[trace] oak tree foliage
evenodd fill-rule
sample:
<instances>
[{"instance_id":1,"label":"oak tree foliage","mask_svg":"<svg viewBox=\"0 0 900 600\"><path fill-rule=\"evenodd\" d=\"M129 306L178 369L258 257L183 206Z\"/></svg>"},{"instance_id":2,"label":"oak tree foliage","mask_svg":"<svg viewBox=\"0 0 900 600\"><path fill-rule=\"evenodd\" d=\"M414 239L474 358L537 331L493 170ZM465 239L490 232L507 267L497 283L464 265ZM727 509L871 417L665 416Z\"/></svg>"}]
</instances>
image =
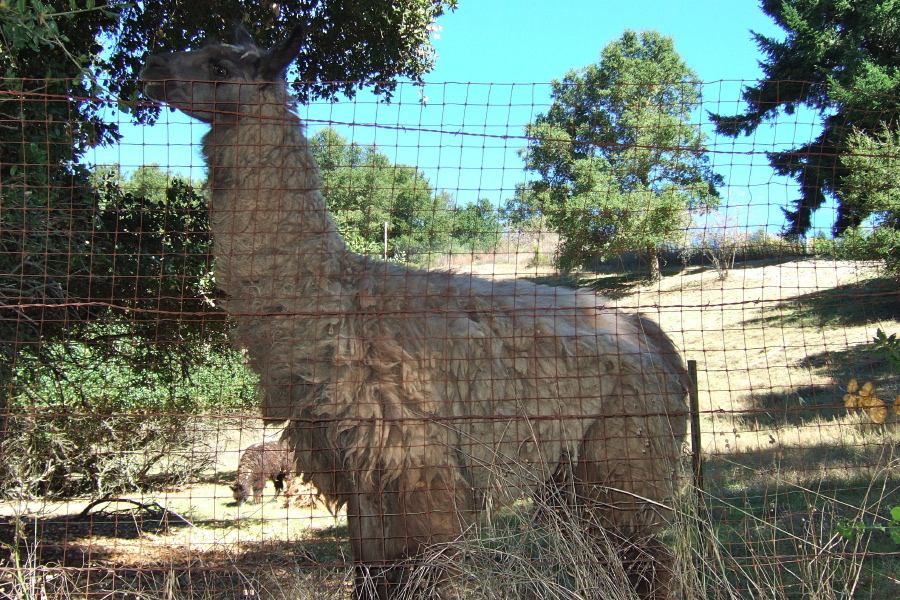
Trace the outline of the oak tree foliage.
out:
<instances>
[{"instance_id":1,"label":"oak tree foliage","mask_svg":"<svg viewBox=\"0 0 900 600\"><path fill-rule=\"evenodd\" d=\"M160 110L140 101L136 76L147 54L196 47L211 39L229 39L233 23L242 21L262 46L271 45L296 23L308 23L308 40L293 70L302 99L335 98L368 86L388 97L399 79L421 80L436 60L430 40L432 22L447 9L455 8L456 0L296 0L272 3L253 0L159 1L91 0L19 0L0 3L0 266L0 415L6 414L16 375L28 372L29 365L48 365L67 353L58 349L80 344L129 354L131 362L170 377L186 374L214 340L223 340L227 324L215 301L214 282L209 281L210 264L206 200L196 183L162 172L157 191L129 185L116 173L97 179L83 159L89 149L118 140L117 123L108 120L116 107L147 123ZM110 340L128 338L136 343L114 345ZM6 428L0 416L0 438Z\"/></svg>"},{"instance_id":2,"label":"oak tree foliage","mask_svg":"<svg viewBox=\"0 0 900 600\"><path fill-rule=\"evenodd\" d=\"M562 237L559 263L564 269L585 265L595 258L633 251L645 254L652 278L659 278L658 250L662 244L679 239L692 211L718 206L721 177L711 170L705 146L706 136L691 119L701 102L700 81L675 50L673 39L654 31L626 31L603 49L598 63L568 72L564 78L553 82L551 107L526 128L530 143L522 153L528 169L539 178L520 188L505 209L508 215L538 215Z\"/></svg>"},{"instance_id":3,"label":"oak tree foliage","mask_svg":"<svg viewBox=\"0 0 900 600\"><path fill-rule=\"evenodd\" d=\"M333 128L323 128L310 138L311 149L319 169L326 204L345 240L354 251L381 256L384 252L384 228L387 224L388 258L404 260L411 253L430 251L449 237L449 213L452 207L452 199L448 193L435 190L423 172L412 166L393 163L388 156L375 145L365 146L349 141Z\"/></svg>"}]
</instances>

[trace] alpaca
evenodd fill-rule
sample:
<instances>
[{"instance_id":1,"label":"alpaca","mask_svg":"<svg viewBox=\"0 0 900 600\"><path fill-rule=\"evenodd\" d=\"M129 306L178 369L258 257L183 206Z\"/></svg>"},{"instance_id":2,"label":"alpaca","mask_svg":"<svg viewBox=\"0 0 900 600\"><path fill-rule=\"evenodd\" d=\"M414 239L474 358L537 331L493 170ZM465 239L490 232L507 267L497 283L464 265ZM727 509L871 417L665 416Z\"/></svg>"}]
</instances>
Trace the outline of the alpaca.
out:
<instances>
[{"instance_id":1,"label":"alpaca","mask_svg":"<svg viewBox=\"0 0 900 600\"><path fill-rule=\"evenodd\" d=\"M256 503L261 503L264 488L267 481L271 480L274 485L277 497L282 491L286 485L290 488L293 483L293 463L290 451L280 442L259 442L246 447L240 458L235 482L230 488L233 493L233 497L239 504L245 501ZM248 498L252 490L252 501Z\"/></svg>"},{"instance_id":2,"label":"alpaca","mask_svg":"<svg viewBox=\"0 0 900 600\"><path fill-rule=\"evenodd\" d=\"M292 507L303 508L323 508L327 510L329 506L323 502L317 489L311 483L303 482L301 478L297 478L292 481L285 493L283 507L286 508Z\"/></svg>"},{"instance_id":3,"label":"alpaca","mask_svg":"<svg viewBox=\"0 0 900 600\"><path fill-rule=\"evenodd\" d=\"M226 295L225 308L237 323L233 335L260 379L262 415L270 422L287 422L284 438L295 455L296 468L335 508L346 507L352 556L357 566L357 596L384 599L400 595L420 555L437 543L446 548L474 533L490 510L529 496L555 498L591 536L622 545L622 556L640 555L627 565L638 592L647 597L668 597L671 555L655 538L671 516L688 411L686 369L671 339L651 320L606 306L595 294L516 281L491 281L473 276L421 270L386 263L350 252L326 208L317 169L285 84L285 73L305 43L301 27L272 49L259 49L247 31L238 25L233 44L217 43L198 50L151 56L141 74L145 95L211 125L201 147L208 169L216 282Z\"/></svg>"}]
</instances>

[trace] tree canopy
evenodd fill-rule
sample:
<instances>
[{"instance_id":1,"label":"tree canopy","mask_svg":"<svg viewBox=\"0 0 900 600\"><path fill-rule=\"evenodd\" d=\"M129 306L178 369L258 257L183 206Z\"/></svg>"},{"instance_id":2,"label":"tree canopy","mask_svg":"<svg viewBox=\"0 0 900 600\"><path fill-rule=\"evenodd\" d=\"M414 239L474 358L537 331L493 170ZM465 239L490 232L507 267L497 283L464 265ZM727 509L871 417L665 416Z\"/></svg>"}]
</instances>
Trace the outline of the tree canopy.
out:
<instances>
[{"instance_id":1,"label":"tree canopy","mask_svg":"<svg viewBox=\"0 0 900 600\"><path fill-rule=\"evenodd\" d=\"M207 37L229 38L232 22L244 22L261 45L270 45L296 23L308 22L309 39L294 67L297 78L311 83L294 85L303 99L349 95L364 86L388 96L399 79L421 80L436 59L429 40L434 20L457 0L377 0L349 3L336 0L296 0L272 3L244 0L126 2L118 1L35 0L0 3L0 170L3 185L0 218L0 415L4 415L10 380L54 342L94 344L104 336L129 336L149 342L146 351L192 354L190 342L224 338L224 318L209 295L205 200L192 183L166 175L161 193L147 194L149 188L126 188L115 176L98 183L82 160L87 149L118 140L117 124L107 120L111 106L151 121L157 109L138 102L136 74L147 52L181 50L201 44ZM147 366L178 373L185 364L184 360L147 360ZM104 322L118 326L102 332L92 325Z\"/></svg>"},{"instance_id":2,"label":"tree canopy","mask_svg":"<svg viewBox=\"0 0 900 600\"><path fill-rule=\"evenodd\" d=\"M326 203L340 231L352 249L358 252L379 255L384 253L384 227L387 223L388 258L409 260L413 254L440 251L454 251L460 247L470 252L487 249L496 245L501 228L498 211L486 198L459 207L449 192L434 189L425 174L412 166L393 163L376 145L364 146L349 141L333 128L325 127L310 137L311 149L319 168Z\"/></svg>"},{"instance_id":3,"label":"tree canopy","mask_svg":"<svg viewBox=\"0 0 900 600\"><path fill-rule=\"evenodd\" d=\"M409 252L426 251L449 236L449 213L453 201L447 192L435 192L424 173L412 166L391 163L390 158L373 145L365 147L355 143L351 143L332 128L324 128L310 138L311 149L319 168L326 203L340 231L353 250L359 252L380 255L384 252L384 225L388 227L388 256L396 258L405 257Z\"/></svg>"},{"instance_id":4,"label":"tree canopy","mask_svg":"<svg viewBox=\"0 0 900 600\"><path fill-rule=\"evenodd\" d=\"M876 210L863 195L849 193L852 164L841 159L848 153L848 143L854 131L875 135L883 129L896 130L900 113L900 5L892 0L762 0L761 7L786 33L784 40L753 33L764 58L760 63L764 74L760 81L745 88L741 96L748 106L743 113L736 115L711 115L719 133L735 137L753 133L761 123L776 120L781 113L791 115L800 107L807 107L819 113L823 130L816 138L785 151L767 153L770 163L778 174L794 177L800 188L799 197L794 200L792 209L786 209L786 235L803 235L810 229L812 214L830 197L836 199L838 211L833 230L838 235L860 224Z\"/></svg>"},{"instance_id":5,"label":"tree canopy","mask_svg":"<svg viewBox=\"0 0 900 600\"><path fill-rule=\"evenodd\" d=\"M846 202L864 206L870 211L873 228L869 231L861 231L861 227L849 228L845 231L844 244L849 247L864 251L860 254L866 258L883 260L888 270L900 276L900 130L885 130L871 134L856 130L849 135L848 150L841 158L842 166L848 170L843 194Z\"/></svg>"},{"instance_id":6,"label":"tree canopy","mask_svg":"<svg viewBox=\"0 0 900 600\"><path fill-rule=\"evenodd\" d=\"M562 81L553 81L551 108L526 127L530 145L522 152L528 170L539 175L539 179L519 188L515 198L507 203L507 215L539 215L561 235L560 267L571 268L585 264L596 257L635 250L646 254L653 278L659 277L657 253L660 244L678 239L688 220L687 211L717 206L721 177L712 172L705 150L705 136L698 126L691 123L692 113L701 104L700 81L675 50L673 39L654 31L626 31L602 50L599 63L568 72Z\"/></svg>"},{"instance_id":7,"label":"tree canopy","mask_svg":"<svg viewBox=\"0 0 900 600\"><path fill-rule=\"evenodd\" d=\"M452 235L455 241L469 252L487 251L495 247L499 241L502 228L499 211L489 199L481 198L474 202L470 202L461 207L457 206L453 212L453 222Z\"/></svg>"}]
</instances>

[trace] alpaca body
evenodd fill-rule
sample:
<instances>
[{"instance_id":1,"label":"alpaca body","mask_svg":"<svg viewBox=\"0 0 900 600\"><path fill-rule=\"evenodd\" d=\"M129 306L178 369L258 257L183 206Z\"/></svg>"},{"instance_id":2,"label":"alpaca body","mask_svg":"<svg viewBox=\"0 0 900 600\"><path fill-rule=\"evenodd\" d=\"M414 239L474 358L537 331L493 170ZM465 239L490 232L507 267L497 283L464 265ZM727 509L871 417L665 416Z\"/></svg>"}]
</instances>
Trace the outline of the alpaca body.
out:
<instances>
[{"instance_id":1,"label":"alpaca body","mask_svg":"<svg viewBox=\"0 0 900 600\"><path fill-rule=\"evenodd\" d=\"M239 503L246 501L254 503L261 503L264 488L267 481L272 481L277 497L285 487L291 485L293 478L293 462L291 454L281 442L260 442L248 446L242 454L238 465L235 484L231 486L234 499Z\"/></svg>"},{"instance_id":2,"label":"alpaca body","mask_svg":"<svg viewBox=\"0 0 900 600\"><path fill-rule=\"evenodd\" d=\"M645 482L633 493L656 499L668 496L686 422L684 370L674 347L651 321L603 307L604 300L593 294L517 281L495 282L472 276L417 270L375 261L348 251L327 213L314 163L296 116L282 103L271 100L244 110L264 113L245 124L212 129L204 140L204 155L209 163L217 282L228 295L227 311L239 318L234 340L248 349L251 367L261 375L264 417L274 421L292 419L287 434L298 456L298 466L327 497L335 485L317 475L334 478L331 454L322 469L308 421L328 422L327 453L336 452L355 479L347 484L372 493L387 481L404 478L403 488L452 471L443 484L475 493L464 506L503 505L548 479L562 459L578 462L587 430L597 427L616 432L600 436L627 439L637 454L626 453L632 470L641 465Z\"/></svg>"},{"instance_id":3,"label":"alpaca body","mask_svg":"<svg viewBox=\"0 0 900 600\"><path fill-rule=\"evenodd\" d=\"M209 165L217 282L228 295L227 311L239 318L234 340L248 348L251 366L261 375L264 417L276 421L300 417L287 431L300 456L300 467L327 496L332 486L318 480L306 421L330 422L328 443L369 492L375 490L374 472L383 480L419 477L422 470L453 468L457 485L517 499L521 485L534 486L546 480L562 456L577 462L586 431L597 424L628 419L635 446L649 444L638 463L662 461L670 471L685 433L685 380L676 350L650 321L603 306L603 300L593 294L517 281L495 282L472 276L411 269L372 260L347 251L325 208L314 163L296 117L283 103L271 102L243 109L265 113L246 125L213 128L204 140L204 153ZM670 487L671 475L648 467L648 485ZM498 474L513 479L496 486Z\"/></svg>"},{"instance_id":4,"label":"alpaca body","mask_svg":"<svg viewBox=\"0 0 900 600\"><path fill-rule=\"evenodd\" d=\"M686 429L687 372L672 342L652 321L608 307L593 294L517 281L497 282L471 276L418 270L380 262L349 252L327 211L312 154L283 83L275 83L300 46L295 33L283 45L263 53L239 30L239 43L152 58L142 74L147 94L212 124L202 146L209 169L216 283L227 295L226 309L235 319L234 342L247 349L250 366L260 375L263 417L274 422L288 421L284 438L295 455L296 467L335 506L347 505L353 557L376 582L377 596L390 597L407 570L392 566L438 542L452 542L478 524L481 512L559 488L590 530L599 528L625 545L650 540L666 521ZM220 66L230 79L203 85L200 67L219 72ZM648 581L647 594L666 595L665 582ZM261 70L268 61L281 65L275 74Z\"/></svg>"}]
</instances>

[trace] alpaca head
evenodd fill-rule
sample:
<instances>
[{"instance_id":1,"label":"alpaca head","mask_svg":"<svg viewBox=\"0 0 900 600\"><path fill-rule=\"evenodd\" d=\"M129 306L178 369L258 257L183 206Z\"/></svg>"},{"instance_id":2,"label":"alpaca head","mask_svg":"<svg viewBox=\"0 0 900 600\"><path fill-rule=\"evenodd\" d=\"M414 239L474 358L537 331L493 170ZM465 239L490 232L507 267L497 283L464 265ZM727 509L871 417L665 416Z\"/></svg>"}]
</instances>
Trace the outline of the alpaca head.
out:
<instances>
[{"instance_id":1,"label":"alpaca head","mask_svg":"<svg viewBox=\"0 0 900 600\"><path fill-rule=\"evenodd\" d=\"M250 500L249 495L250 497L249 491L245 485L239 481L229 486L232 492L233 498L238 504L242 504L245 500L249 502Z\"/></svg>"},{"instance_id":2,"label":"alpaca head","mask_svg":"<svg viewBox=\"0 0 900 600\"><path fill-rule=\"evenodd\" d=\"M297 26L286 39L271 49L258 48L252 37L242 25L236 25L233 44L219 43L208 45L199 50L152 55L140 73L144 94L156 102L165 103L207 123L223 123L234 122L244 106L252 106L260 103L267 88L277 87L283 96L285 74L289 66L297 57L305 38L305 27Z\"/></svg>"}]
</instances>

